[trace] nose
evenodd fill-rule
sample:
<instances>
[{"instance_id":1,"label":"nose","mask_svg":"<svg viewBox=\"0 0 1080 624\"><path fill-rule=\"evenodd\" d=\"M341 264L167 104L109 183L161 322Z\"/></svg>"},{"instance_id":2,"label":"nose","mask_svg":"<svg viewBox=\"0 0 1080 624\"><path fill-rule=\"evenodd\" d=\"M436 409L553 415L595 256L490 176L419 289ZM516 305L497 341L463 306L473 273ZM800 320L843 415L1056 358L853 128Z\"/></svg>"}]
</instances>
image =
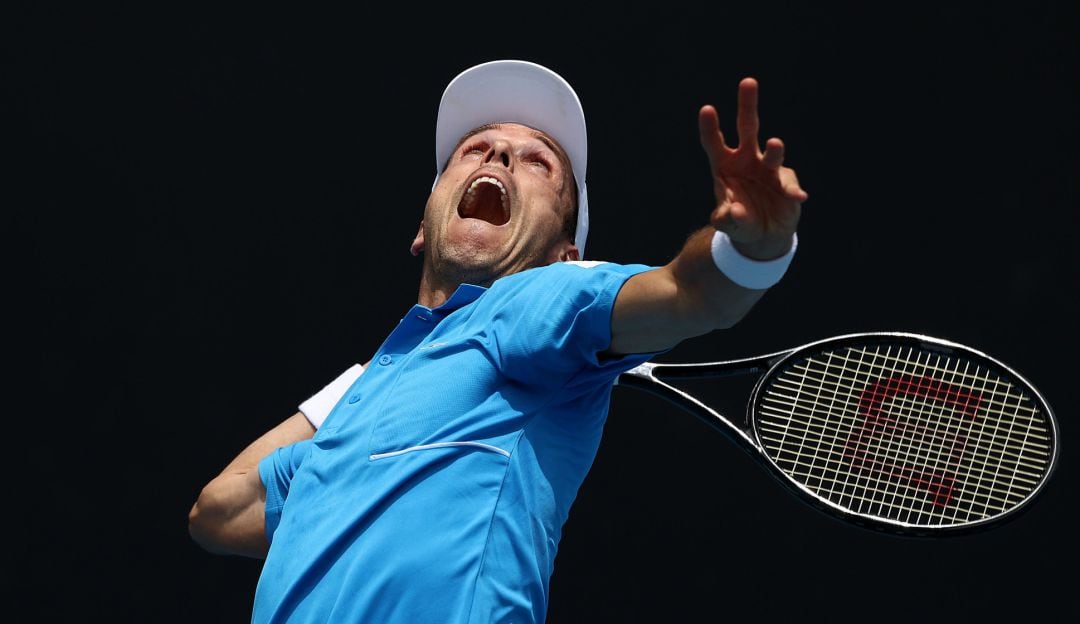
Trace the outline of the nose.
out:
<instances>
[{"instance_id":1,"label":"nose","mask_svg":"<svg viewBox=\"0 0 1080 624\"><path fill-rule=\"evenodd\" d=\"M485 164L499 164L513 172L513 161L511 147L507 141L499 139L494 141L485 155L484 160Z\"/></svg>"}]
</instances>

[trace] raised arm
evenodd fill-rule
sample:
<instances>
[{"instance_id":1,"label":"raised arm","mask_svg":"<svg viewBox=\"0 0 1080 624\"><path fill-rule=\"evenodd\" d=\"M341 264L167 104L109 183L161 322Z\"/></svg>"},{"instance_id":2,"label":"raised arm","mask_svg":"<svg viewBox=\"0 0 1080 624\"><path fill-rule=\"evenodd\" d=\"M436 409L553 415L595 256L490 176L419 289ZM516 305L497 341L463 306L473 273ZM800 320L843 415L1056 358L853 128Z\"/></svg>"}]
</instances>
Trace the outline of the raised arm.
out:
<instances>
[{"instance_id":1,"label":"raised arm","mask_svg":"<svg viewBox=\"0 0 1080 624\"><path fill-rule=\"evenodd\" d=\"M640 353L669 349L685 339L730 326L742 319L762 296L767 289L742 286L719 269L713 255L713 237L721 231L727 240L718 241L752 263L781 258L791 250L803 203L809 196L799 185L794 170L783 166L784 144L778 137L767 140L763 152L759 145L758 82L746 77L739 84L737 122L738 148L728 147L721 132L715 108L707 104L699 110L700 141L707 155L714 184L716 204L710 215L709 225L691 235L678 255L669 264L630 278L617 296L612 317L612 353Z\"/></svg>"},{"instance_id":2,"label":"raised arm","mask_svg":"<svg viewBox=\"0 0 1080 624\"><path fill-rule=\"evenodd\" d=\"M313 437L315 430L303 413L297 412L247 446L224 470L204 487L189 514L189 533L198 544L208 551L218 554L241 555L256 558L265 558L269 546L265 530L265 512L266 490L261 480L258 469L259 462L277 448Z\"/></svg>"}]
</instances>

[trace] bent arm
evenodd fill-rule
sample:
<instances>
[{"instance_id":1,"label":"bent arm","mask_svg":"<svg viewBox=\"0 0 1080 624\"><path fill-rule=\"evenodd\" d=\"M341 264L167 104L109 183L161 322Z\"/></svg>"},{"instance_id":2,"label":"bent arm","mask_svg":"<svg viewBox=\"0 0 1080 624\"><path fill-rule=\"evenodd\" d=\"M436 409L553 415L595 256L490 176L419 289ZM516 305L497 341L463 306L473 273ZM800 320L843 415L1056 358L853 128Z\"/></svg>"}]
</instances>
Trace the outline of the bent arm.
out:
<instances>
[{"instance_id":1,"label":"bent arm","mask_svg":"<svg viewBox=\"0 0 1080 624\"><path fill-rule=\"evenodd\" d=\"M303 413L297 412L250 444L216 477L204 487L189 513L188 523L190 536L204 549L215 554L232 554L258 558L265 557L269 547L265 529L265 512L266 490L260 478L258 467L260 461L278 448L313 437L315 430Z\"/></svg>"},{"instance_id":2,"label":"bent arm","mask_svg":"<svg viewBox=\"0 0 1080 624\"><path fill-rule=\"evenodd\" d=\"M739 84L737 123L739 143L737 149L728 146L720 129L716 109L708 105L701 107L698 120L701 144L709 160L716 202L706 226L692 235L674 260L666 265L628 279L617 297L612 315L612 343L609 351L618 354L663 351L688 338L733 325L745 316L766 291L768 282L737 275L747 267L787 267L803 202L808 198L792 169L783 166L785 146L777 137L767 140L763 151L758 144L758 83L749 77ZM712 243L720 231L719 242L720 259L714 260Z\"/></svg>"}]
</instances>

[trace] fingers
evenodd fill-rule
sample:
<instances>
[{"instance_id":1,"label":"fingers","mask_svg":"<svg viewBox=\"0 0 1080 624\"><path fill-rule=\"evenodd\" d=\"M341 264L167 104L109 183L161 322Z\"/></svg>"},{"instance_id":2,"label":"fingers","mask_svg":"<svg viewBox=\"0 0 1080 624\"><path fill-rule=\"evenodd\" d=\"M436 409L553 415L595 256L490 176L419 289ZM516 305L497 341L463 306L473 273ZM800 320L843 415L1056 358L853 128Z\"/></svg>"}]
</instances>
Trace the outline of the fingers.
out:
<instances>
[{"instance_id":1,"label":"fingers","mask_svg":"<svg viewBox=\"0 0 1080 624\"><path fill-rule=\"evenodd\" d=\"M727 146L719 126L718 113L712 105L703 105L699 112L699 130L701 143L709 159L711 171L715 174L718 170L721 159L731 151Z\"/></svg>"},{"instance_id":2,"label":"fingers","mask_svg":"<svg viewBox=\"0 0 1080 624\"><path fill-rule=\"evenodd\" d=\"M768 140L762 157L762 161L765 167L770 170L778 170L783 163L784 155L784 144L779 138L773 138Z\"/></svg>"},{"instance_id":3,"label":"fingers","mask_svg":"<svg viewBox=\"0 0 1080 624\"><path fill-rule=\"evenodd\" d=\"M739 85L738 97L737 126L740 151L748 149L752 146L751 153L759 154L758 137L760 123L757 109L758 103L758 82L752 78L744 78Z\"/></svg>"},{"instance_id":4,"label":"fingers","mask_svg":"<svg viewBox=\"0 0 1080 624\"><path fill-rule=\"evenodd\" d=\"M768 170L777 172L781 190L788 197L800 202L808 200L808 195L800 186L796 177L794 170L782 166L785 154L785 146L779 138L771 138L766 143L766 147L761 159L762 163Z\"/></svg>"},{"instance_id":5,"label":"fingers","mask_svg":"<svg viewBox=\"0 0 1080 624\"><path fill-rule=\"evenodd\" d=\"M703 105L699 112L699 127L701 143L709 158L719 210L713 216L714 225L732 227L752 216L749 206L737 202L743 196L740 191L731 197L731 183L738 179L756 179L771 186L773 192L779 191L789 198L801 202L809 197L800 186L791 169L783 166L786 149L783 141L776 137L766 140L763 152L759 144L760 118L758 112L759 85L756 79L747 76L739 84L736 123L738 138L738 148L729 147L720 128L717 110L711 105Z\"/></svg>"}]
</instances>

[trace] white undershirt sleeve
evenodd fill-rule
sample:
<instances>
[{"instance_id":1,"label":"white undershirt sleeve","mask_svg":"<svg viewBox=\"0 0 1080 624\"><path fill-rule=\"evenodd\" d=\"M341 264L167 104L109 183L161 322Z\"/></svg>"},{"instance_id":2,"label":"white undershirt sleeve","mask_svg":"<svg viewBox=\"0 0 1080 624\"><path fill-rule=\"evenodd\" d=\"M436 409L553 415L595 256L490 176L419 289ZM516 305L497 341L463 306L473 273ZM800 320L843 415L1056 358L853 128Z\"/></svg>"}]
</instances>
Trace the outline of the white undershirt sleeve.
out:
<instances>
[{"instance_id":1,"label":"white undershirt sleeve","mask_svg":"<svg viewBox=\"0 0 1080 624\"><path fill-rule=\"evenodd\" d=\"M361 364L354 364L321 390L300 404L299 409L317 430L348 389L363 372L364 368Z\"/></svg>"}]
</instances>

